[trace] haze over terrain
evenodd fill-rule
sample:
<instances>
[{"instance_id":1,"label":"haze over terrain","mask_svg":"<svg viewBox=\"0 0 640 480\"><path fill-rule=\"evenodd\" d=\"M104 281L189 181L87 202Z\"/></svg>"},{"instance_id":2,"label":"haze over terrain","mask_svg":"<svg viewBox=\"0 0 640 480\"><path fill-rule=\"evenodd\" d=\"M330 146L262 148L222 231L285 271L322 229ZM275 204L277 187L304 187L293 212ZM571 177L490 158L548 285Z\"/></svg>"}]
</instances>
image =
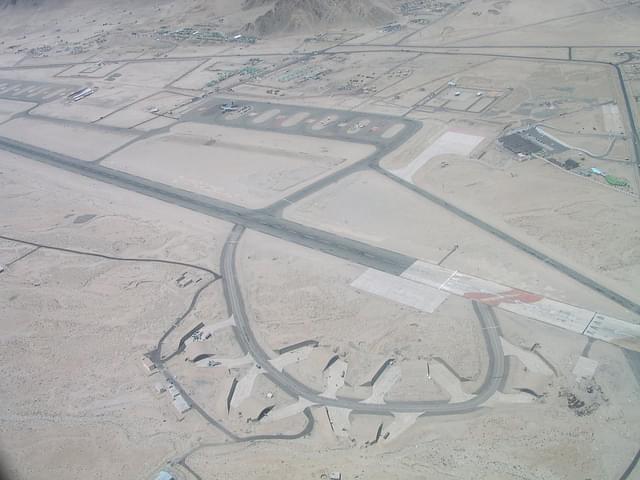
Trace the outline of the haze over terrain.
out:
<instances>
[{"instance_id":1,"label":"haze over terrain","mask_svg":"<svg viewBox=\"0 0 640 480\"><path fill-rule=\"evenodd\" d=\"M0 397L0 471L10 480L132 478L163 480L299 478L333 480L456 478L512 480L628 480L640 477L640 271L640 2L608 0L173 0L0 0L0 362L4 376Z\"/></svg>"},{"instance_id":2,"label":"haze over terrain","mask_svg":"<svg viewBox=\"0 0 640 480\"><path fill-rule=\"evenodd\" d=\"M328 27L333 28L352 26L375 26L395 19L394 6L400 3L396 1L374 0L249 0L239 1L235 0L182 2L146 2L142 0L136 0L121 4L133 10L153 5L158 7L158 11L165 9L184 15L197 13L202 21L224 15L242 16L246 19L245 31L260 35L279 35L295 32L309 32ZM0 7L8 14L36 14L55 15L55 10L61 8L70 8L90 12L97 6L84 0L0 0ZM119 1L110 3L111 8L117 8ZM156 19L161 21L164 16Z\"/></svg>"}]
</instances>

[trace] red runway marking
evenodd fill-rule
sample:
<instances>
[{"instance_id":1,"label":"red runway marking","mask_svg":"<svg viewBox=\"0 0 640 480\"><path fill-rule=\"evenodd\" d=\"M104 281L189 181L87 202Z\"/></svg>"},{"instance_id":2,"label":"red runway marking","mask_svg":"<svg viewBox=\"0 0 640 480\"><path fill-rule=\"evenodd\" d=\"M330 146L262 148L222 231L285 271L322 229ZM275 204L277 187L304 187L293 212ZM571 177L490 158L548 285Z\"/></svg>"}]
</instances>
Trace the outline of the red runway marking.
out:
<instances>
[{"instance_id":1,"label":"red runway marking","mask_svg":"<svg viewBox=\"0 0 640 480\"><path fill-rule=\"evenodd\" d=\"M542 296L528 292L516 289L512 289L505 292L497 293L497 294L481 292L469 292L464 294L464 298L474 300L493 306L498 306L503 303L508 303L512 304L521 303L536 303L544 298Z\"/></svg>"}]
</instances>

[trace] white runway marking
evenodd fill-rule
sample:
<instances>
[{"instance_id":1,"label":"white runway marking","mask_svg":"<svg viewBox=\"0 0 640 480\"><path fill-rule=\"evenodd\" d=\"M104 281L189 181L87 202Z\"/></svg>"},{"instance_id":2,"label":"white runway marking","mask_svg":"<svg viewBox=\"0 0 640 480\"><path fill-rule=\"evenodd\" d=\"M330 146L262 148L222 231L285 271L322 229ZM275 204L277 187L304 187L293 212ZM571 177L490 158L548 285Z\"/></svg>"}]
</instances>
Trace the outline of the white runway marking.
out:
<instances>
[{"instance_id":1,"label":"white runway marking","mask_svg":"<svg viewBox=\"0 0 640 480\"><path fill-rule=\"evenodd\" d=\"M517 404L532 403L536 398L526 393L505 394L501 392L496 391L488 401L484 404L487 406L494 406L497 404L512 403Z\"/></svg>"},{"instance_id":2,"label":"white runway marking","mask_svg":"<svg viewBox=\"0 0 640 480\"><path fill-rule=\"evenodd\" d=\"M579 380L593 377L598 366L598 362L592 359L582 356L577 359L578 360L572 372L576 376L577 380Z\"/></svg>"},{"instance_id":3,"label":"white runway marking","mask_svg":"<svg viewBox=\"0 0 640 480\"><path fill-rule=\"evenodd\" d=\"M312 130L317 131L317 130L321 130L325 128L329 125L333 123L338 120L339 117L336 115L330 115L317 122L312 126Z\"/></svg>"},{"instance_id":4,"label":"white runway marking","mask_svg":"<svg viewBox=\"0 0 640 480\"><path fill-rule=\"evenodd\" d=\"M213 334L215 332L224 328L234 326L235 321L232 315L229 319L223 321L210 324L209 325L205 325L202 329L203 334L205 335L209 333Z\"/></svg>"},{"instance_id":5,"label":"white runway marking","mask_svg":"<svg viewBox=\"0 0 640 480\"><path fill-rule=\"evenodd\" d=\"M344 385L347 367L348 367L347 363L342 360L338 359L325 371L326 385L327 385L325 391L319 395L328 398L335 399L338 391Z\"/></svg>"},{"instance_id":6,"label":"white runway marking","mask_svg":"<svg viewBox=\"0 0 640 480\"><path fill-rule=\"evenodd\" d=\"M406 181L411 182L415 173L419 170L434 157L447 154L454 154L464 156L468 156L484 139L484 137L460 133L452 131L447 131L437 139L416 158L405 167L395 170L390 170L390 172Z\"/></svg>"},{"instance_id":7,"label":"white runway marking","mask_svg":"<svg viewBox=\"0 0 640 480\"><path fill-rule=\"evenodd\" d=\"M312 402L304 398L299 398L296 403L290 404L276 410L272 410L268 415L265 420L265 422L273 422L296 415L304 411L305 409L313 404Z\"/></svg>"},{"instance_id":8,"label":"white runway marking","mask_svg":"<svg viewBox=\"0 0 640 480\"><path fill-rule=\"evenodd\" d=\"M405 125L401 123L396 123L387 129L381 136L382 138L387 139L391 138L395 136L402 131L405 127Z\"/></svg>"},{"instance_id":9,"label":"white runway marking","mask_svg":"<svg viewBox=\"0 0 640 480\"><path fill-rule=\"evenodd\" d=\"M311 114L308 112L299 112L292 115L284 121L282 123L282 127L286 128L295 126L301 122L309 116Z\"/></svg>"},{"instance_id":10,"label":"white runway marking","mask_svg":"<svg viewBox=\"0 0 640 480\"><path fill-rule=\"evenodd\" d=\"M461 383L459 379L441 363L435 361L430 363L430 376L435 381L451 396L450 403L460 403L471 399L474 396L464 392L461 387Z\"/></svg>"},{"instance_id":11,"label":"white runway marking","mask_svg":"<svg viewBox=\"0 0 640 480\"><path fill-rule=\"evenodd\" d=\"M312 351L313 347L311 346L306 346L286 353L279 356L269 361L277 369L281 371L288 365L296 363L301 361L305 359L309 356Z\"/></svg>"},{"instance_id":12,"label":"white runway marking","mask_svg":"<svg viewBox=\"0 0 640 480\"><path fill-rule=\"evenodd\" d=\"M373 269L368 269L351 283L351 286L360 290L403 304L428 313L434 312L448 296L447 294L429 286L403 278Z\"/></svg>"},{"instance_id":13,"label":"white runway marking","mask_svg":"<svg viewBox=\"0 0 640 480\"><path fill-rule=\"evenodd\" d=\"M397 383L401 377L401 370L399 366L394 365L386 368L382 375L377 379L372 388L372 393L370 397L362 401L362 403L373 404L384 404L384 395L389 392L396 382Z\"/></svg>"},{"instance_id":14,"label":"white runway marking","mask_svg":"<svg viewBox=\"0 0 640 480\"><path fill-rule=\"evenodd\" d=\"M390 441L398 437L416 423L417 420L422 413L418 412L416 413L393 413L394 420L387 429L388 436L386 436L385 441Z\"/></svg>"},{"instance_id":15,"label":"white runway marking","mask_svg":"<svg viewBox=\"0 0 640 480\"><path fill-rule=\"evenodd\" d=\"M209 367L209 361L212 360L221 366L230 369L235 368L239 368L255 362L250 354L246 354L244 357L234 358L215 358L201 360L196 362L196 366L201 367Z\"/></svg>"},{"instance_id":16,"label":"white runway marking","mask_svg":"<svg viewBox=\"0 0 640 480\"><path fill-rule=\"evenodd\" d=\"M640 325L630 323L602 314L596 313L591 322L584 332L587 336L633 350L640 351Z\"/></svg>"},{"instance_id":17,"label":"white runway marking","mask_svg":"<svg viewBox=\"0 0 640 480\"><path fill-rule=\"evenodd\" d=\"M349 418L351 411L350 409L335 407L328 406L326 409L328 415L335 434L339 437L348 437L351 426Z\"/></svg>"},{"instance_id":18,"label":"white runway marking","mask_svg":"<svg viewBox=\"0 0 640 480\"><path fill-rule=\"evenodd\" d=\"M243 401L250 397L255 381L259 375L263 373L263 370L258 368L256 365L247 372L247 374L240 379L236 387L231 403L231 407L238 408Z\"/></svg>"},{"instance_id":19,"label":"white runway marking","mask_svg":"<svg viewBox=\"0 0 640 480\"><path fill-rule=\"evenodd\" d=\"M232 315L229 319L219 322L217 322L206 325L199 330L201 331L203 340L208 334L212 334L221 329L235 325L235 321ZM189 345L195 341L193 337L190 337L185 340L185 345Z\"/></svg>"},{"instance_id":20,"label":"white runway marking","mask_svg":"<svg viewBox=\"0 0 640 480\"><path fill-rule=\"evenodd\" d=\"M528 370L534 373L538 373L544 375L553 375L553 371L548 366L542 359L532 352L513 345L501 337L501 342L505 356L509 355L517 357Z\"/></svg>"},{"instance_id":21,"label":"white runway marking","mask_svg":"<svg viewBox=\"0 0 640 480\"><path fill-rule=\"evenodd\" d=\"M624 129L622 125L620 113L618 106L615 104L611 103L602 106L604 128L608 133L622 134L624 133Z\"/></svg>"},{"instance_id":22,"label":"white runway marking","mask_svg":"<svg viewBox=\"0 0 640 480\"><path fill-rule=\"evenodd\" d=\"M264 123L265 122L271 119L280 113L280 109L271 109L261 114L255 118L254 117L253 123L258 124Z\"/></svg>"},{"instance_id":23,"label":"white runway marking","mask_svg":"<svg viewBox=\"0 0 640 480\"><path fill-rule=\"evenodd\" d=\"M586 309L568 304L490 281L452 271L439 266L420 261L417 261L402 273L401 277L435 288L440 288L445 292L481 302L491 306L577 333L640 352L640 326Z\"/></svg>"}]
</instances>

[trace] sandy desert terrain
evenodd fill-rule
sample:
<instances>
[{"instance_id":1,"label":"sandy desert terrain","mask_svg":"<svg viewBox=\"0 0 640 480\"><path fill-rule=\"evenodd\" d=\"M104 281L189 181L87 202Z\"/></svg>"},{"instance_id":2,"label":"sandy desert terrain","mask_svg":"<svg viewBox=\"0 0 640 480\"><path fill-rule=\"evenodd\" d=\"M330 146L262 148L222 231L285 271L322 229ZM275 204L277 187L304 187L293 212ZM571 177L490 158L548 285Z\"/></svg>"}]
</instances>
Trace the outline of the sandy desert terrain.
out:
<instances>
[{"instance_id":1,"label":"sandy desert terrain","mask_svg":"<svg viewBox=\"0 0 640 480\"><path fill-rule=\"evenodd\" d=\"M381 479L628 480L640 477L640 143L640 7L635 1L417 0L211 0L161 1L0 0L0 360L5 377L0 394L0 477L15 480L137 478L154 480L253 479Z\"/></svg>"}]
</instances>

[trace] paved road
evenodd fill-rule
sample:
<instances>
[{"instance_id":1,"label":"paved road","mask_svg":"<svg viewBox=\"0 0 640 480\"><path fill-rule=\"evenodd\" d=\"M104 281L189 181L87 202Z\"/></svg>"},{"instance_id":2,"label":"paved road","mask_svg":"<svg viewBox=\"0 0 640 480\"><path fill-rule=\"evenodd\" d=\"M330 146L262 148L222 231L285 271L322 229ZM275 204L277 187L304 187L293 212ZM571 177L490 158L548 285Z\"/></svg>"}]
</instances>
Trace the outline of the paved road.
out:
<instances>
[{"instance_id":1,"label":"paved road","mask_svg":"<svg viewBox=\"0 0 640 480\"><path fill-rule=\"evenodd\" d=\"M276 109L283 115L290 118L297 113L307 113L310 118L318 119L335 118L323 129L314 129L312 125L302 121L295 126L283 127L275 117L267 121L255 123L255 119L260 117L241 116L234 118L220 110L219 105L237 100L222 97L212 97L207 102L183 116L180 121L220 125L220 126L308 137L368 145L375 147L374 151L364 158L325 176L260 210L275 216L280 216L285 208L345 177L376 164L385 156L403 144L422 128L422 124L417 121L391 115L312 107L306 107L259 101L244 102L238 101L238 104L250 104L257 115ZM382 133L397 124L402 125L402 129L390 138L385 138ZM365 121L372 122L355 133L348 133L350 126ZM373 127L378 129L374 132L370 131Z\"/></svg>"},{"instance_id":2,"label":"paved road","mask_svg":"<svg viewBox=\"0 0 640 480\"><path fill-rule=\"evenodd\" d=\"M236 333L240 344L245 352L251 352L257 362L274 382L294 397L301 396L315 403L351 409L362 413L387 414L391 412L423 412L427 415L437 415L469 412L481 405L496 391L504 374L504 359L496 328L492 318L486 315L479 315L488 349L490 362L487 380L474 398L466 402L454 404L443 402L399 402L382 405L364 405L357 401L343 398L327 399L272 366L266 353L260 346L250 328L236 276L234 263L235 247L240 236L246 227L343 258L350 261L398 275L416 261L407 256L361 243L291 222L260 211L254 211L110 169L7 139L0 139L0 148L58 167L187 208L229 221L236 225L223 251L222 262L222 273L227 301L237 323ZM207 421L230 434L223 426L195 404L185 391L175 385ZM167 380L175 382L159 357L159 350L153 359Z\"/></svg>"},{"instance_id":3,"label":"paved road","mask_svg":"<svg viewBox=\"0 0 640 480\"><path fill-rule=\"evenodd\" d=\"M94 257L110 260L128 262L151 263L156 263L179 266L199 270L211 274L216 281L221 276L216 272L208 268L183 262L160 259L146 258L135 258L114 256L103 254L54 246L12 237L4 235L0 235L0 239L12 242L28 245L39 248L53 250L68 253Z\"/></svg>"},{"instance_id":4,"label":"paved road","mask_svg":"<svg viewBox=\"0 0 640 480\"><path fill-rule=\"evenodd\" d=\"M631 142L633 149L634 160L636 168L634 170L637 187L640 186L640 141L639 132L636 126L634 112L633 101L630 97L625 83L623 71L620 65L623 65L633 60L634 56L628 53L627 55L627 59L619 64L613 64L614 69L615 68L625 105L625 110L628 124L630 131Z\"/></svg>"},{"instance_id":5,"label":"paved road","mask_svg":"<svg viewBox=\"0 0 640 480\"><path fill-rule=\"evenodd\" d=\"M257 231L323 252L368 267L399 275L417 260L403 254L377 247L283 219L269 210L252 210L216 199L87 162L0 136L0 149L21 155L43 163L101 181L235 224L239 224ZM640 305L507 234L440 198L412 184L405 182L378 166L375 159L369 159L372 168L377 171L486 231L506 241L515 247L541 260L552 267L605 296L633 312L640 314ZM302 196L309 191L314 191L316 185L312 184L296 194Z\"/></svg>"},{"instance_id":6,"label":"paved road","mask_svg":"<svg viewBox=\"0 0 640 480\"><path fill-rule=\"evenodd\" d=\"M347 241L351 244L346 248L340 248L336 251L332 251L334 247L326 243L328 239L326 236L309 239L302 231L325 233L300 226L291 222L282 222L274 224L270 222L262 224L259 218L253 218L246 216L236 208L224 208L221 210L218 208L214 216L230 221L240 218L243 224L260 231L283 238L289 236L288 240L318 249L365 265L394 273L397 273L398 268L404 269L398 266L408 259L407 257L365 245L358 242ZM99 180L108 182L130 190L137 191L146 195L183 206L203 213L212 214L211 205L207 205L207 202L189 202L189 192L181 192L176 189L168 189L163 186L131 176L127 180L126 176L113 175L113 171L93 171L84 169L72 162L71 163L59 162L60 158L52 158L54 155L46 151L30 147L25 149L24 147L11 142L5 142L0 139L0 147L10 151L33 158L40 161L78 173ZM498 389L501 375L488 375L481 391L491 391L494 387ZM489 370L495 373L500 371L504 372L504 357L500 355L491 359L492 363ZM637 131L633 123L633 116L631 113L631 118L632 132L636 134L632 141L638 166L640 168L640 160ZM619 67L615 66L619 77L627 108L629 110L629 102L621 72ZM247 343L250 342L253 335L247 323L246 328L238 329L238 332L243 331L242 336ZM634 459L630 466L621 478L627 478L636 465L640 456L640 451ZM495 346L496 338L489 336L485 333L485 337L490 352ZM482 312L483 306L475 304L476 312L482 321L487 312ZM313 419L308 408L305 413L309 419L309 423L304 431L311 431ZM638 305L631 303L631 311L640 312ZM265 438L285 438L288 436L265 436ZM483 332L494 331L496 328L488 328L484 327ZM302 433L290 436L290 438L296 438L305 434L301 432ZM432 409L424 410L428 413L438 409L438 407L432 407ZM42 68L38 65L27 67L17 67L20 68ZM235 302L242 301L242 297L235 296ZM222 202L212 202L220 205L213 206L214 210L222 204ZM246 438L241 440L246 440L259 439L259 436L254 438ZM350 401L345 399L336 399L337 402ZM241 231L236 230L234 235L240 235ZM238 308L237 304L232 304L231 308ZM156 61L156 59L145 59L145 61ZM233 258L232 254L235 249L235 245L232 252L228 253ZM322 54L332 54L323 50ZM1 70L10 70L14 68L4 68ZM400 263L394 261L394 255L398 255L395 259ZM607 63L605 62L587 62L590 63ZM264 228L256 227L256 223ZM288 379L286 385L291 379L285 375ZM61 64L61 66L68 66L68 64ZM346 241L348 239L343 239L336 237L341 240ZM246 345L257 346L252 344L248 343ZM226 205L226 207L235 207L230 205ZM233 267L233 262L231 259L231 267ZM295 227L293 229L287 228L292 226ZM244 56L250 56L253 54L247 54ZM268 375L273 376L272 371ZM322 399L324 403L328 399ZM513 56L517 58L526 58L522 57ZM447 413L457 413L455 412L444 412ZM180 193L176 197L175 193ZM481 393L476 399L481 397ZM201 57L207 59L210 57ZM190 194L194 197L198 196ZM190 60L186 58L183 60ZM45 158L49 156L48 160ZM176 190L176 192L169 191Z\"/></svg>"},{"instance_id":7,"label":"paved road","mask_svg":"<svg viewBox=\"0 0 640 480\"><path fill-rule=\"evenodd\" d=\"M0 148L56 167L135 192L235 224L240 224L257 231L339 257L349 261L398 275L415 262L415 258L342 237L280 218L263 211L256 211L191 192L166 185L129 174L55 153L8 139L0 137Z\"/></svg>"},{"instance_id":8,"label":"paved road","mask_svg":"<svg viewBox=\"0 0 640 480\"><path fill-rule=\"evenodd\" d=\"M65 97L79 90L80 86L67 84L46 82L39 82L23 80L0 79L0 98L28 102L34 102L38 103L51 101L58 98Z\"/></svg>"},{"instance_id":9,"label":"paved road","mask_svg":"<svg viewBox=\"0 0 640 480\"><path fill-rule=\"evenodd\" d=\"M280 217L282 205L278 202L266 209L252 210L236 205L95 164L90 163L0 136L0 148L44 163L108 183L236 224L240 224L257 231L333 255L349 261L397 275L408 268L416 259L411 257L293 222ZM386 154L395 144L379 148L375 155L304 188L288 197L298 200L360 168L369 167L406 187L522 251L531 255L631 311L640 315L640 305L553 258L537 250L437 196L399 178L379 166L380 157Z\"/></svg>"},{"instance_id":10,"label":"paved road","mask_svg":"<svg viewBox=\"0 0 640 480\"><path fill-rule=\"evenodd\" d=\"M628 298L614 291L581 273L557 260L547 255L490 224L450 203L446 200L401 178L386 170L378 165L373 165L374 170L395 182L453 213L457 216L475 225L485 231L505 241L523 252L528 254L595 291L636 314L640 314L640 305Z\"/></svg>"},{"instance_id":11,"label":"paved road","mask_svg":"<svg viewBox=\"0 0 640 480\"><path fill-rule=\"evenodd\" d=\"M294 398L302 397L316 404L350 409L358 413L379 414L387 414L391 412L417 412L426 415L441 415L467 413L476 409L491 397L500 386L505 374L505 362L495 318L491 315L489 307L474 302L474 308L480 322L488 351L489 363L486 379L474 397L468 401L452 404L440 401L389 402L385 404L364 404L356 400L340 397L333 399L322 397L320 393L299 382L284 372L277 369L271 364L270 358L256 339L247 316L244 301L237 277L235 265L235 252L245 227L236 224L223 248L221 263L221 271L225 298L229 309L229 313L233 315L236 323L234 330L237 340L245 353L250 353L256 363L274 383Z\"/></svg>"}]
</instances>

